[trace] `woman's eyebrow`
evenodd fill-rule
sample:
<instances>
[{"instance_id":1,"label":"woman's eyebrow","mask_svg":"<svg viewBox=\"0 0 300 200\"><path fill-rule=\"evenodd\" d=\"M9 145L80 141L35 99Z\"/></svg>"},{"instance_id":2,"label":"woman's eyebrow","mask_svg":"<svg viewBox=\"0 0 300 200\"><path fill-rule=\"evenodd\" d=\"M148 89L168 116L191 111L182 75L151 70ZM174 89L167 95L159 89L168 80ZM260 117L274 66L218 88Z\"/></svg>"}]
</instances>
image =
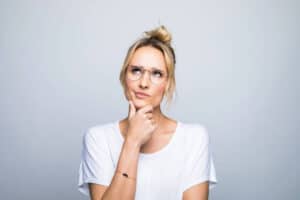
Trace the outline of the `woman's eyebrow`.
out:
<instances>
[{"instance_id":1,"label":"woman's eyebrow","mask_svg":"<svg viewBox=\"0 0 300 200\"><path fill-rule=\"evenodd\" d=\"M153 67L150 69L160 71L164 71L164 70L159 68Z\"/></svg>"},{"instance_id":2,"label":"woman's eyebrow","mask_svg":"<svg viewBox=\"0 0 300 200\"><path fill-rule=\"evenodd\" d=\"M131 64L130 66L135 67L139 67L145 69L146 69L148 68L142 65L135 64ZM161 71L163 72L164 70L157 67L148 67L152 70L156 70Z\"/></svg>"}]
</instances>

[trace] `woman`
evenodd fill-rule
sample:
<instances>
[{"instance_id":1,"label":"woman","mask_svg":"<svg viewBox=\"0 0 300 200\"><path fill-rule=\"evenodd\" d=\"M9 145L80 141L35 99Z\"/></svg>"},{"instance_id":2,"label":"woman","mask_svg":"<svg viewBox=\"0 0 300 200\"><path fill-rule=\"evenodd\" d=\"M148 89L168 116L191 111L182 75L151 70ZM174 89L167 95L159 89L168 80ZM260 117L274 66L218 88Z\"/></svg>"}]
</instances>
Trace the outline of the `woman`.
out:
<instances>
[{"instance_id":1,"label":"woman","mask_svg":"<svg viewBox=\"0 0 300 200\"><path fill-rule=\"evenodd\" d=\"M217 182L212 157L209 150L209 139L205 127L199 124L189 124L180 122L170 118L163 114L160 106L165 96L170 103L175 89L175 55L171 43L171 35L163 25L153 30L146 32L144 37L136 41L128 50L120 75L120 81L123 87L126 98L129 102L129 109L128 116L122 120L90 128L84 135L82 157L79 172L79 190L85 194L90 196L92 200L100 199L115 200L123 199L128 200L134 199L141 200L172 200L179 199L190 200L194 199L201 200L208 199L209 189Z\"/></svg>"}]
</instances>

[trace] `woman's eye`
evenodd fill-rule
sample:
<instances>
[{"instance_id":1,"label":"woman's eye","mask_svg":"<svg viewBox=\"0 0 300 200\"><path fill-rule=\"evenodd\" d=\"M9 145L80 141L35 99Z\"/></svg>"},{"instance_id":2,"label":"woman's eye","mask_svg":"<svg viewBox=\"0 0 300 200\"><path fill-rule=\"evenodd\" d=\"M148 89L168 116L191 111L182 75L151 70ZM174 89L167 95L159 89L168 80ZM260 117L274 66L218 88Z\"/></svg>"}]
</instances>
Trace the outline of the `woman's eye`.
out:
<instances>
[{"instance_id":1,"label":"woman's eye","mask_svg":"<svg viewBox=\"0 0 300 200\"><path fill-rule=\"evenodd\" d=\"M156 77L162 77L163 76L162 72L158 71L153 71L152 74Z\"/></svg>"},{"instance_id":2,"label":"woman's eye","mask_svg":"<svg viewBox=\"0 0 300 200\"><path fill-rule=\"evenodd\" d=\"M135 74L136 73L140 73L141 71L141 69L137 67L135 67L131 69L131 72Z\"/></svg>"}]
</instances>

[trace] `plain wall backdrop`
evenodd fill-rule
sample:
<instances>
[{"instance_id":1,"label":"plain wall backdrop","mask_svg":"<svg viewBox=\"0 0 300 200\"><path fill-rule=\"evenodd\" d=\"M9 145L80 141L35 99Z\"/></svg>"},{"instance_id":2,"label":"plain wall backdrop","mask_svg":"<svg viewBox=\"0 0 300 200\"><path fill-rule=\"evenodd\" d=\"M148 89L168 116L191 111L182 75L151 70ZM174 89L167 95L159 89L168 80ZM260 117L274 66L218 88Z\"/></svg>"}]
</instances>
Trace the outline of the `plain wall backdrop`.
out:
<instances>
[{"instance_id":1,"label":"plain wall backdrop","mask_svg":"<svg viewBox=\"0 0 300 200\"><path fill-rule=\"evenodd\" d=\"M82 136L88 127L124 118L127 114L128 106L118 79L120 69L128 47L147 30L163 24L173 33L173 42L177 57L176 75L177 81L177 96L167 114L183 122L196 122L206 126L211 140L218 181L218 185L211 191L211 200L248 200L259 199L266 200L299 199L299 152L300 110L299 106L300 94L299 68L300 0L265 0L159 1L77 1L55 0L42 1L32 0L0 0L0 95L0 199L47 200L88 199L77 191L78 172L82 145Z\"/></svg>"}]
</instances>

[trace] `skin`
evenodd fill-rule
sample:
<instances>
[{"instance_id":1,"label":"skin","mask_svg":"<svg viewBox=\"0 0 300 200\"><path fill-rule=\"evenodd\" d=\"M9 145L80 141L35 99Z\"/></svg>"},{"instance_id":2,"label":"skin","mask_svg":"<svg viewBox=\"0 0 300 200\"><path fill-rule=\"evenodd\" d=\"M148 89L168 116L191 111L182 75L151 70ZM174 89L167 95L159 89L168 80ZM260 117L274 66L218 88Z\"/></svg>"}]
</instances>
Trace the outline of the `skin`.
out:
<instances>
[{"instance_id":1,"label":"skin","mask_svg":"<svg viewBox=\"0 0 300 200\"><path fill-rule=\"evenodd\" d=\"M176 128L177 124L175 120L169 118L161 112L160 105L162 101L167 83L167 79L158 85L152 83L150 79L150 74L146 72L139 80L133 81L126 78L126 97L129 102L129 109L127 117L120 121L119 126L121 132L124 138L124 142L117 167L118 170L128 172L129 176L136 177L137 173L138 158L139 152L148 153L152 153L160 150L169 142ZM127 180L116 172L109 187L91 183L89 184L90 192L92 200L109 199L134 199L136 185L135 181L129 179ZM160 51L152 47L140 47L134 54L130 62L130 65L144 66L144 68L149 70L154 67L163 71L166 72L166 66L163 55ZM208 183L205 182L200 184L195 185L188 189L183 194L183 200L208 200ZM138 91L139 92L147 93L150 96L146 98L140 98L134 93Z\"/></svg>"}]
</instances>

